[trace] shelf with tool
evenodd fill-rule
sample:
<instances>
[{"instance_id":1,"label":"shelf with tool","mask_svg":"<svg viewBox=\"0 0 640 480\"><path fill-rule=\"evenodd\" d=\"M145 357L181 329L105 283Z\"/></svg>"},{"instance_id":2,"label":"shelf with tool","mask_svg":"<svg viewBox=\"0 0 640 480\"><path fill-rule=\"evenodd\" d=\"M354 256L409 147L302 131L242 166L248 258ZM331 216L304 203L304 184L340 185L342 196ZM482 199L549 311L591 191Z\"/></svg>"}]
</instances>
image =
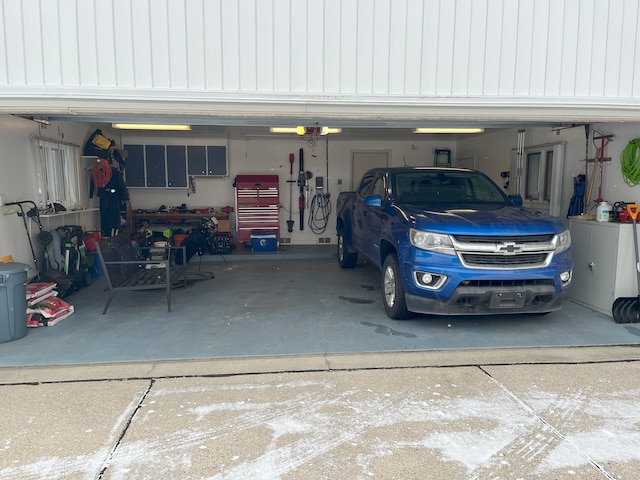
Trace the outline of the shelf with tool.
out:
<instances>
[{"instance_id":1,"label":"shelf with tool","mask_svg":"<svg viewBox=\"0 0 640 480\"><path fill-rule=\"evenodd\" d=\"M177 209L146 210L142 209L130 212L130 222L134 227L134 237L139 243L162 246L169 244L175 247L187 243L187 255L194 254L189 248L193 246L202 254L207 252L213 254L231 253L232 249L232 242L231 223L229 217L234 208L229 206L216 209L212 207L204 208L188 208L184 206Z\"/></svg>"},{"instance_id":2,"label":"shelf with tool","mask_svg":"<svg viewBox=\"0 0 640 480\"><path fill-rule=\"evenodd\" d=\"M129 213L130 220L130 224L137 230L145 224L149 227L156 226L173 229L179 229L188 231L194 227L198 226L205 220L209 221L213 220L216 225L216 231L226 233L231 232L229 216L232 209L231 207L224 207L219 210L212 208L197 208L189 209L183 208L172 210L163 209L157 210L147 210L143 209L133 210Z\"/></svg>"}]
</instances>

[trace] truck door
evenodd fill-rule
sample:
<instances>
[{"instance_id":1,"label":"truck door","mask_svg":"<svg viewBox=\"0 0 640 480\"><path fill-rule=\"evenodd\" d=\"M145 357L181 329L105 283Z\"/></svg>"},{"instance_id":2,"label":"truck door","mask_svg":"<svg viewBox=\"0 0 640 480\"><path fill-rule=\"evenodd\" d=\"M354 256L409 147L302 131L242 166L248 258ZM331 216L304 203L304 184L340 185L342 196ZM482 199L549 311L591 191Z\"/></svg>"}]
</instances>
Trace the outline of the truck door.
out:
<instances>
[{"instance_id":1,"label":"truck door","mask_svg":"<svg viewBox=\"0 0 640 480\"><path fill-rule=\"evenodd\" d=\"M382 207L363 205L363 214L367 233L363 238L362 252L368 257L376 261L376 265L380 266L379 261L380 254L379 251L380 240L383 227L386 222L387 214L385 209L385 205L388 199L386 184L386 177L382 174L378 174L375 178L369 195L376 195L382 198Z\"/></svg>"},{"instance_id":2,"label":"truck door","mask_svg":"<svg viewBox=\"0 0 640 480\"><path fill-rule=\"evenodd\" d=\"M352 235L351 242L355 249L364 253L363 247L364 243L364 239L368 234L368 229L366 219L367 216L364 204L364 199L372 190L375 177L375 173L366 173L363 177L358 188L352 207Z\"/></svg>"}]
</instances>

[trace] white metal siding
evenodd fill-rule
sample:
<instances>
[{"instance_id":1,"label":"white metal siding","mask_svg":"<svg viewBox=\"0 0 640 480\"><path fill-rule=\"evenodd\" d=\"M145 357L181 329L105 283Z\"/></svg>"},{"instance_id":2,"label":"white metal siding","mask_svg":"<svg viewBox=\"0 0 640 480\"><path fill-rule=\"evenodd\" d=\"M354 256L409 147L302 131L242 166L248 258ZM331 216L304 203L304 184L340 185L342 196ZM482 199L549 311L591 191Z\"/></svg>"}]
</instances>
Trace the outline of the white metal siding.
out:
<instances>
[{"instance_id":1,"label":"white metal siding","mask_svg":"<svg viewBox=\"0 0 640 480\"><path fill-rule=\"evenodd\" d=\"M147 95L151 92L190 92L196 95L273 98L320 97L355 100L392 95L387 101L418 101L422 98L471 97L570 99L617 99L638 106L640 95L640 6L636 0L157 0L0 0L0 97L46 96L53 91L44 87L57 87L56 93L117 98L121 93Z\"/></svg>"}]
</instances>

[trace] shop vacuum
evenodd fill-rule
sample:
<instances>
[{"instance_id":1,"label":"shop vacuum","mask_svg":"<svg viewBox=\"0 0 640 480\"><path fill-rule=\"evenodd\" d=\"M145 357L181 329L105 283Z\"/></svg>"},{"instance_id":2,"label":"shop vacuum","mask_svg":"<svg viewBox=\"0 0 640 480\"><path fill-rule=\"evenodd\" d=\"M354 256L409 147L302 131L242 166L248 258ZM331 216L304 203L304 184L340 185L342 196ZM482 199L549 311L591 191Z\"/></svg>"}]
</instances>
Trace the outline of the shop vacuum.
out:
<instances>
[{"instance_id":1,"label":"shop vacuum","mask_svg":"<svg viewBox=\"0 0 640 480\"><path fill-rule=\"evenodd\" d=\"M633 231L635 254L635 267L637 279L638 292L638 296L634 297L620 297L615 300L612 307L612 312L615 323L621 324L626 323L636 323L640 322L640 256L638 250L637 220L638 212L638 204L627 204L626 207L627 214L631 217L633 225Z\"/></svg>"}]
</instances>

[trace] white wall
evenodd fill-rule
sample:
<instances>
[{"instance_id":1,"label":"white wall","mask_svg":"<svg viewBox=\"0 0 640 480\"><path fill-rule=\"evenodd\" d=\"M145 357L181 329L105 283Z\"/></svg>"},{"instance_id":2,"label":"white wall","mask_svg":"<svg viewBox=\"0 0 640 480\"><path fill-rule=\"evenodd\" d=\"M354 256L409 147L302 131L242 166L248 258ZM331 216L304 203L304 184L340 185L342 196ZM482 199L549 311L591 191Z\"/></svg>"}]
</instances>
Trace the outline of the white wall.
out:
<instances>
[{"instance_id":1,"label":"white wall","mask_svg":"<svg viewBox=\"0 0 640 480\"><path fill-rule=\"evenodd\" d=\"M235 204L233 182L237 174L279 174L281 211L280 220L281 235L290 237L292 244L317 244L319 236L310 231L305 214L305 229L300 232L297 202L299 191L297 185L293 185L293 209L294 231L289 236L286 223L289 217L289 153L295 153L294 180L297 180L299 148L305 148L305 169L317 176L327 177L326 146L324 139L315 147L315 159L310 147L298 137L261 136L228 140L229 177L221 179L196 179L196 194L187 195L187 190L147 189L130 189L132 208L157 209L160 205L175 206L185 203L190 207L214 206L218 208ZM348 190L351 183L351 156L354 151L389 151L392 166L411 165L433 165L433 148L452 148L453 159L476 156L476 168L490 175L501 186L500 171L510 169L511 150L517 146L517 129L511 129L471 138L452 144L424 141L342 141L338 135L329 136L329 173L325 183L331 196L332 211L339 191ZM0 178L0 190L5 202L32 199L36 192L34 158L30 135L39 135L83 145L94 127L80 123L54 124L42 131L35 122L16 117L0 115L0 167L4 173ZM613 141L606 147L605 156L612 157L612 162L605 165L603 197L612 203L616 201L640 201L640 190L626 185L622 179L619 160L620 153L630 139L640 137L640 123L628 124L596 124L592 126L605 134L614 134ZM528 128L525 137L527 145L565 141L566 147L561 216L564 217L573 193L573 176L584 172L585 141L584 130L582 126L559 131L558 136L548 128ZM2 213L10 212L0 216L0 256L12 255L17 262L30 263L32 258L21 221L11 208L1 207ZM335 212L333 210L325 233L321 234L335 242ZM69 221L70 217L59 217L45 220L51 228ZM83 218L81 223L88 229L97 228L99 218L91 219ZM166 139L167 143L185 143L184 139L177 135ZM212 139L202 138L189 138L189 142L200 143ZM590 140L589 153L591 159L595 154L595 149ZM33 233L37 233L35 223L29 227ZM39 253L39 247L34 237L34 245ZM128 142L126 136L119 141ZM314 180L310 182L313 193ZM98 205L93 198L93 207ZM597 187L592 198L596 197Z\"/></svg>"},{"instance_id":2,"label":"white wall","mask_svg":"<svg viewBox=\"0 0 640 480\"><path fill-rule=\"evenodd\" d=\"M630 187L623 181L620 164L620 155L629 140L640 137L640 123L609 123L607 124L594 124L590 127L605 135L614 135L611 142L605 146L604 157L611 157L611 162L605 162L603 176L602 197L612 204L617 201L635 202L640 203L640 187ZM557 134L549 128L527 128L525 134L525 146L564 141L566 145L565 150L565 159L562 184L561 218L565 218L573 192L573 178L579 174L585 174L585 144L586 138L583 126L560 130ZM476 167L489 175L500 185L504 184L499 172L510 169L511 151L517 147L518 129L511 129L464 140L458 143L458 156L463 157L476 154ZM598 190L600 179L598 171L594 184L589 213L595 213L595 200L598 196ZM596 146L590 133L588 158L593 159L596 154ZM590 162L587 180L591 180L594 165ZM600 143L596 141L598 148Z\"/></svg>"},{"instance_id":3,"label":"white wall","mask_svg":"<svg viewBox=\"0 0 640 480\"><path fill-rule=\"evenodd\" d=\"M291 244L319 244L319 237L330 238L331 243L335 243L335 202L339 192L349 190L351 183L351 156L354 151L380 151L389 152L391 166L414 165L433 165L433 149L449 147L455 153L455 143L420 141L409 142L391 141L343 141L338 135L329 135L328 179L325 137L321 139L314 151L298 136L250 136L244 139L231 139L228 144L229 177L223 178L196 178L196 194L188 194L187 189L167 189L129 188L132 209L157 209L162 205L169 207L186 204L188 208L235 206L234 178L239 174L275 174L279 176L280 190L280 236L291 238ZM297 184L293 184L293 209L294 231L289 235L286 222L289 218L290 180L289 154L294 152L295 158L293 180L297 181L299 165L299 149L304 148L304 170L312 172L314 178L309 181L310 189L309 201L315 193L315 176L325 177L325 191L329 191L332 210L326 231L319 236L313 233L308 227L308 209L305 214L304 230L300 231L298 199L300 193ZM162 139L165 144L185 144L184 136L178 135ZM144 136L129 137L122 135L122 144L145 141ZM189 137L188 144L203 144L212 139ZM158 137L147 138L149 143L158 143Z\"/></svg>"},{"instance_id":4,"label":"white wall","mask_svg":"<svg viewBox=\"0 0 640 480\"><path fill-rule=\"evenodd\" d=\"M36 179L33 149L31 145L30 136L38 133L37 123L8 116L0 115L0 172L0 193L5 203L14 201L34 199L36 188ZM4 206L0 208L3 213L0 217L0 256L11 255L15 261L29 264L33 264L30 250L22 220L15 213L16 207ZM32 221L28 219L28 226Z\"/></svg>"},{"instance_id":5,"label":"white wall","mask_svg":"<svg viewBox=\"0 0 640 480\"><path fill-rule=\"evenodd\" d=\"M69 123L53 124L45 128L34 122L13 116L0 115L0 193L5 203L28 200L36 201L37 185L36 187L35 151L32 145L31 137L36 135L80 145L84 143L90 132L90 128L80 123ZM0 256L11 255L16 262L34 265L32 255L22 219L16 214L17 206L0 206ZM42 219L46 229L52 229L60 225L69 224L69 219L77 220L76 216L60 215L52 218ZM38 228L35 222L27 218L27 224L38 260L42 250L36 239ZM82 216L83 225L88 229L95 228L97 215ZM29 276L35 276L35 269L31 269ZM26 212L30 205L22 205ZM44 265L40 259L40 267Z\"/></svg>"}]
</instances>

